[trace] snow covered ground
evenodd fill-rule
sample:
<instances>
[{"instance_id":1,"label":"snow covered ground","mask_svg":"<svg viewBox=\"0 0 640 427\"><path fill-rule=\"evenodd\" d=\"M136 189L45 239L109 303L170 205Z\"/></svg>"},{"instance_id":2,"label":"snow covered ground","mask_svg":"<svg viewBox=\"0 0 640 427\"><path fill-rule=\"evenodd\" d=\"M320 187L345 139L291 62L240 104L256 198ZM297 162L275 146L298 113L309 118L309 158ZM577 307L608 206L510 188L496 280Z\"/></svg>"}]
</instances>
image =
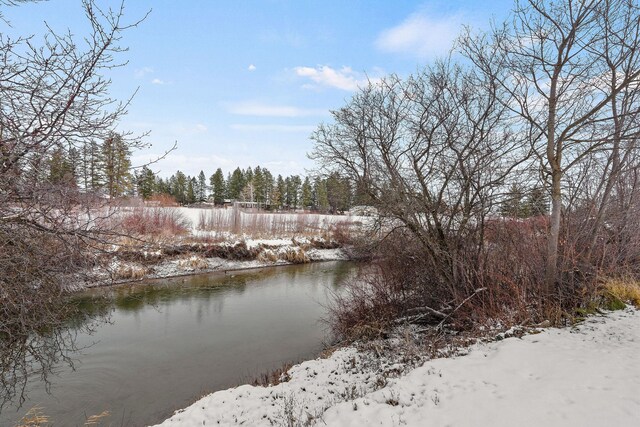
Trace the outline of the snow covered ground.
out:
<instances>
[{"instance_id":1,"label":"snow covered ground","mask_svg":"<svg viewBox=\"0 0 640 427\"><path fill-rule=\"evenodd\" d=\"M640 312L631 308L601 316L592 317L576 327L563 329L549 329L519 338L474 345L467 356L431 360L402 376L394 377L393 373L404 370L391 361L373 360L374 356L349 347L335 352L331 357L302 363L289 370L290 380L271 387L243 386L210 394L163 422L161 426L241 425L256 426L287 425L305 425L306 420L313 420L317 425L340 426L582 426L639 426L640 419Z\"/></svg>"}]
</instances>

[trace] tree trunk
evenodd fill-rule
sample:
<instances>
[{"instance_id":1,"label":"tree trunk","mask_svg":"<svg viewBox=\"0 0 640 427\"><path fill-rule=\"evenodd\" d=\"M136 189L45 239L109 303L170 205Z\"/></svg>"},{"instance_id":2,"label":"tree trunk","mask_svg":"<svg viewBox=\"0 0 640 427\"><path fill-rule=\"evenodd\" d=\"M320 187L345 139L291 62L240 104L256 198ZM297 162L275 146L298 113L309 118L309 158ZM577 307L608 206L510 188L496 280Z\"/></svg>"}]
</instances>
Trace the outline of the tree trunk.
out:
<instances>
[{"instance_id":1,"label":"tree trunk","mask_svg":"<svg viewBox=\"0 0 640 427\"><path fill-rule=\"evenodd\" d=\"M558 248L559 244L560 226L562 201L561 200L561 171L555 169L552 174L552 207L550 221L550 227L548 239L547 259L546 278L546 293L550 295L556 282L557 278Z\"/></svg>"}]
</instances>

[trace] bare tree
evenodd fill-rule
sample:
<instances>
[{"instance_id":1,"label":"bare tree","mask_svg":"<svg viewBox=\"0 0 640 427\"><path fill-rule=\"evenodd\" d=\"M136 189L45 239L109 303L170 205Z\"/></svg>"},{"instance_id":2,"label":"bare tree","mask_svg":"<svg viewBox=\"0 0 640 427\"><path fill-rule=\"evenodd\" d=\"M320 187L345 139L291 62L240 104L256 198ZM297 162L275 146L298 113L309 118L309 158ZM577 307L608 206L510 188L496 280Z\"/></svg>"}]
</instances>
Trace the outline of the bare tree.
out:
<instances>
[{"instance_id":1,"label":"bare tree","mask_svg":"<svg viewBox=\"0 0 640 427\"><path fill-rule=\"evenodd\" d=\"M321 125L313 135L315 145L311 156L326 169L348 176L364 191L383 217L391 219L392 226L404 229L419 242L421 253L417 254L424 281L421 285L429 288L428 294L462 298L479 286L485 245L484 224L501 198L506 184L528 157L528 147L513 133L510 113L498 99L504 95L496 82L487 76L448 62L441 62L406 80L391 76L361 89L345 107L333 112L334 123ZM431 303L444 304L444 300Z\"/></svg>"},{"instance_id":2,"label":"bare tree","mask_svg":"<svg viewBox=\"0 0 640 427\"><path fill-rule=\"evenodd\" d=\"M640 42L638 35L639 10L634 2L626 0L565 0L551 3L540 0L530 0L526 2L517 2L512 22L497 28L489 35L472 36L469 32L461 39L462 50L484 72L493 76L511 96L506 106L523 118L551 195L551 218L547 254L546 281L549 293L558 278L558 250L563 202L563 180L586 157L598 150L615 149L615 140L623 141L638 133L633 121L621 119L636 112L619 110L620 97L634 96L640 74L637 59Z\"/></svg>"},{"instance_id":3,"label":"bare tree","mask_svg":"<svg viewBox=\"0 0 640 427\"><path fill-rule=\"evenodd\" d=\"M48 167L52 153L82 152L85 145L108 138L114 131L119 119L126 111L128 101L119 102L109 96L109 70L124 64L117 59L126 49L120 45L122 33L138 25L139 21L129 24L123 23L123 4L116 10L101 10L93 0L84 0L82 3L91 31L79 40L69 32L60 35L49 28L40 42L35 36L13 39L0 33L0 361L3 386L10 385L15 378L15 363L19 360L38 360L41 337L64 325L73 308L64 298L72 284L78 280L80 272L89 270L95 265L94 251L111 231L101 221L106 215L99 205L99 199L89 192L61 180L49 181ZM141 139L125 135L127 146L132 149L143 146ZM15 349L23 349L22 358L16 358ZM4 1L2 7L20 2ZM11 390L2 390L10 396Z\"/></svg>"}]
</instances>

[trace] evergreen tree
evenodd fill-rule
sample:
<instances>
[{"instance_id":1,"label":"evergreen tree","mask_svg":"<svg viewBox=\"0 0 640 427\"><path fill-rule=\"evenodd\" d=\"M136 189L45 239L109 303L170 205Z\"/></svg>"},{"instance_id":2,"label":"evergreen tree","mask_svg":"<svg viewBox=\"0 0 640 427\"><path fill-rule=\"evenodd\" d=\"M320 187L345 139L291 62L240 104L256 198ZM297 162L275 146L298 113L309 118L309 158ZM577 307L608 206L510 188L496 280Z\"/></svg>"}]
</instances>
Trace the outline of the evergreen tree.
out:
<instances>
[{"instance_id":1,"label":"evergreen tree","mask_svg":"<svg viewBox=\"0 0 640 427\"><path fill-rule=\"evenodd\" d=\"M110 197L116 197L121 196L129 192L132 188L132 177L130 171L131 166L130 157L130 150L128 145L123 139L121 135L114 133L103 142L102 149L103 157L104 161L103 166L103 171L105 179L105 186L107 193Z\"/></svg>"},{"instance_id":2,"label":"evergreen tree","mask_svg":"<svg viewBox=\"0 0 640 427\"><path fill-rule=\"evenodd\" d=\"M201 170L198 176L197 183L197 185L196 198L198 202L202 202L206 201L207 197L207 190L206 177L203 171Z\"/></svg>"},{"instance_id":3,"label":"evergreen tree","mask_svg":"<svg viewBox=\"0 0 640 427\"><path fill-rule=\"evenodd\" d=\"M103 174L104 164L103 154L100 145L94 141L88 143L83 145L81 155L81 182L85 190L97 191L104 186L104 178Z\"/></svg>"},{"instance_id":4,"label":"evergreen tree","mask_svg":"<svg viewBox=\"0 0 640 427\"><path fill-rule=\"evenodd\" d=\"M313 205L313 192L311 183L309 177L305 177L304 181L302 185L302 190L301 199L303 208L311 208Z\"/></svg>"},{"instance_id":5,"label":"evergreen tree","mask_svg":"<svg viewBox=\"0 0 640 427\"><path fill-rule=\"evenodd\" d=\"M291 207L293 202L292 197L292 186L291 179L292 178L288 177L284 179L284 187L285 189L283 193L283 205L286 209L290 209Z\"/></svg>"},{"instance_id":6,"label":"evergreen tree","mask_svg":"<svg viewBox=\"0 0 640 427\"><path fill-rule=\"evenodd\" d=\"M293 175L290 180L290 188L291 196L290 194L291 206L296 210L300 205L301 201L300 196L300 192L302 184L302 179L297 175Z\"/></svg>"},{"instance_id":7,"label":"evergreen tree","mask_svg":"<svg viewBox=\"0 0 640 427\"><path fill-rule=\"evenodd\" d=\"M164 194L171 195L171 187L168 179L163 179L160 177L156 177L155 180L153 189L153 193L156 194Z\"/></svg>"},{"instance_id":8,"label":"evergreen tree","mask_svg":"<svg viewBox=\"0 0 640 427\"><path fill-rule=\"evenodd\" d=\"M338 212L343 212L349 209L351 196L350 191L350 186L348 180L343 178L337 173L331 173L326 181L327 198L331 212L335 213Z\"/></svg>"},{"instance_id":9,"label":"evergreen tree","mask_svg":"<svg viewBox=\"0 0 640 427\"><path fill-rule=\"evenodd\" d=\"M187 185L186 200L185 200L187 204L192 204L196 202L197 200L197 189L198 183L196 179L197 178L187 177Z\"/></svg>"},{"instance_id":10,"label":"evergreen tree","mask_svg":"<svg viewBox=\"0 0 640 427\"><path fill-rule=\"evenodd\" d=\"M82 171L82 164L80 152L78 149L73 146L69 148L68 157L69 164L73 179L73 185L77 186L80 180L80 176Z\"/></svg>"},{"instance_id":11,"label":"evergreen tree","mask_svg":"<svg viewBox=\"0 0 640 427\"><path fill-rule=\"evenodd\" d=\"M235 200L239 199L242 192L246 184L245 178L242 171L238 166L234 171L229 179L227 184L228 190L228 197Z\"/></svg>"},{"instance_id":12,"label":"evergreen tree","mask_svg":"<svg viewBox=\"0 0 640 427\"><path fill-rule=\"evenodd\" d=\"M186 175L182 171L177 171L175 175L170 178L170 186L171 190L170 194L175 198L178 203L182 204L186 203L187 199L188 185L188 180Z\"/></svg>"},{"instance_id":13,"label":"evergreen tree","mask_svg":"<svg viewBox=\"0 0 640 427\"><path fill-rule=\"evenodd\" d=\"M213 200L216 205L223 205L225 199L226 193L226 189L224 177L222 170L219 167L214 174L210 178L210 185L212 190Z\"/></svg>"},{"instance_id":14,"label":"evergreen tree","mask_svg":"<svg viewBox=\"0 0 640 427\"><path fill-rule=\"evenodd\" d=\"M76 185L75 178L73 170L73 166L67 155L63 149L59 147L54 150L49 159L48 170L49 168L48 180L51 184L60 185L69 185L73 186Z\"/></svg>"},{"instance_id":15,"label":"evergreen tree","mask_svg":"<svg viewBox=\"0 0 640 427\"><path fill-rule=\"evenodd\" d=\"M286 191L285 184L284 180L281 175L278 175L277 179L276 179L271 202L272 208L277 210L282 208L284 201L284 196Z\"/></svg>"},{"instance_id":16,"label":"evergreen tree","mask_svg":"<svg viewBox=\"0 0 640 427\"><path fill-rule=\"evenodd\" d=\"M270 207L273 202L273 197L274 189L275 185L273 176L270 171L263 167L262 173L263 173L264 187L264 191L265 203Z\"/></svg>"},{"instance_id":17,"label":"evergreen tree","mask_svg":"<svg viewBox=\"0 0 640 427\"><path fill-rule=\"evenodd\" d=\"M137 192L139 196L146 200L150 198L154 194L156 190L156 177L153 171L144 165L140 172L136 174L136 180Z\"/></svg>"},{"instance_id":18,"label":"evergreen tree","mask_svg":"<svg viewBox=\"0 0 640 427\"><path fill-rule=\"evenodd\" d=\"M248 167L243 173L244 183L245 185L253 180L253 177L254 173L251 167Z\"/></svg>"},{"instance_id":19,"label":"evergreen tree","mask_svg":"<svg viewBox=\"0 0 640 427\"><path fill-rule=\"evenodd\" d=\"M330 206L327 192L326 181L322 179L317 178L314 183L316 199L316 205L318 209L322 212L327 212Z\"/></svg>"},{"instance_id":20,"label":"evergreen tree","mask_svg":"<svg viewBox=\"0 0 640 427\"><path fill-rule=\"evenodd\" d=\"M254 201L259 203L259 205L264 205L266 201L266 187L263 172L261 167L257 166L254 171L252 181L254 193Z\"/></svg>"},{"instance_id":21,"label":"evergreen tree","mask_svg":"<svg viewBox=\"0 0 640 427\"><path fill-rule=\"evenodd\" d=\"M525 205L528 216L533 216L548 215L549 209L549 200L545 191L543 188L538 186L531 189L529 192L525 201Z\"/></svg>"},{"instance_id":22,"label":"evergreen tree","mask_svg":"<svg viewBox=\"0 0 640 427\"><path fill-rule=\"evenodd\" d=\"M522 188L518 184L513 184L506 195L506 198L503 202L500 209L502 215L506 217L521 218L527 216L526 207L524 203L524 200Z\"/></svg>"}]
</instances>

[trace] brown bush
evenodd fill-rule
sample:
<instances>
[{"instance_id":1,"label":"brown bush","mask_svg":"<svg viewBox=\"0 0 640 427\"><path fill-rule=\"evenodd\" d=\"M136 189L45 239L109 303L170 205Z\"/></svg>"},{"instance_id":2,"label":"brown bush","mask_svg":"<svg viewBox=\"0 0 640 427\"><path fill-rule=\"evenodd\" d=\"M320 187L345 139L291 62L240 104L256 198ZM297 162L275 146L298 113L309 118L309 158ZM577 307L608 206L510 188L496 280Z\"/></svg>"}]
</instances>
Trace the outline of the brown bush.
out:
<instances>
[{"instance_id":1,"label":"brown bush","mask_svg":"<svg viewBox=\"0 0 640 427\"><path fill-rule=\"evenodd\" d=\"M302 248L286 248L285 250L278 253L278 258L291 263L296 264L308 263L310 261L306 254Z\"/></svg>"},{"instance_id":2,"label":"brown bush","mask_svg":"<svg viewBox=\"0 0 640 427\"><path fill-rule=\"evenodd\" d=\"M491 320L499 319L504 326L529 322L538 322L547 319L555 323L573 315L577 309L591 303L597 292L596 277L565 269L563 282L558 284L551 299L547 296L544 282L547 220L543 216L526 219L500 219L487 222L484 232L484 242L479 249L473 241L458 243L456 261L447 260L447 265L453 268L456 281L448 281L441 273L441 266L428 263L423 243L413 234L403 229L390 232L377 246L373 260L354 280L346 284L342 293L335 297L331 309L330 326L338 337L347 340L378 337L387 333L390 327L403 322L436 325L464 329L474 328Z\"/></svg>"},{"instance_id":3,"label":"brown bush","mask_svg":"<svg viewBox=\"0 0 640 427\"><path fill-rule=\"evenodd\" d=\"M175 207L179 206L174 196L167 194L164 193L160 194L155 194L150 197L146 202L147 206L156 207Z\"/></svg>"},{"instance_id":4,"label":"brown bush","mask_svg":"<svg viewBox=\"0 0 640 427\"><path fill-rule=\"evenodd\" d=\"M136 208L129 212L123 214L120 219L120 224L124 234L136 236L172 236L186 234L190 228L190 223L177 209L156 207L154 208Z\"/></svg>"}]
</instances>

